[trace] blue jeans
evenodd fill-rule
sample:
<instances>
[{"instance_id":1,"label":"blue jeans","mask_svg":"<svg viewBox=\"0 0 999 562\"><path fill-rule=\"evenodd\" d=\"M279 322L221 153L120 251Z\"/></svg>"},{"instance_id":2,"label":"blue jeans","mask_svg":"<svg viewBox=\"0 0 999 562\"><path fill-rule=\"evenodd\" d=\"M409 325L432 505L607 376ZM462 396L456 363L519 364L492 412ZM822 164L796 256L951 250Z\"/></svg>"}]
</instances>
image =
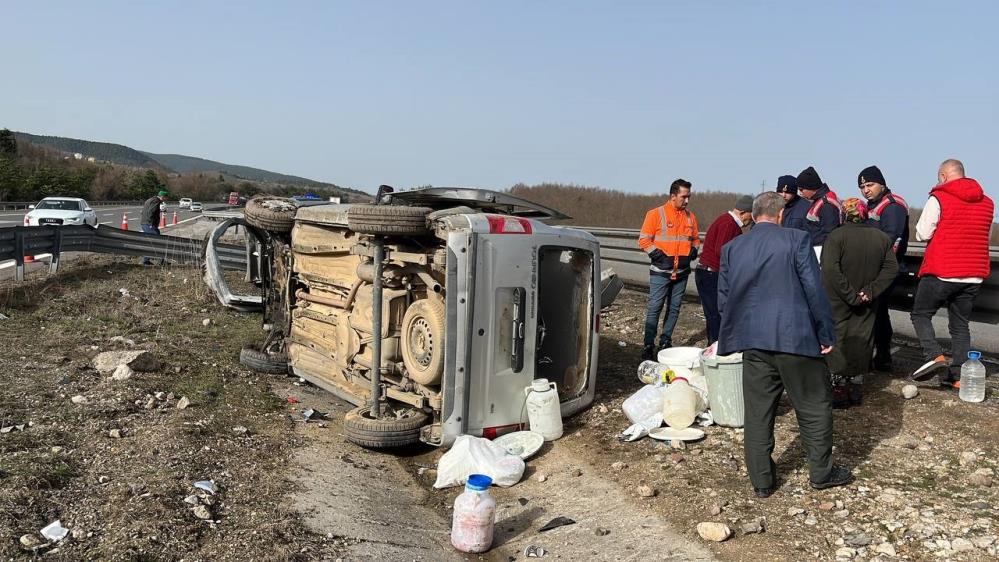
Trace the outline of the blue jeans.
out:
<instances>
[{"instance_id":1,"label":"blue jeans","mask_svg":"<svg viewBox=\"0 0 999 562\"><path fill-rule=\"evenodd\" d=\"M654 346L658 325L658 321L664 305L668 300L669 308L663 320L662 333L660 337L660 348L672 346L672 334L677 322L689 274L684 274L673 280L666 276L650 273L650 291L645 323L644 340L644 346Z\"/></svg>"},{"instance_id":2,"label":"blue jeans","mask_svg":"<svg viewBox=\"0 0 999 562\"><path fill-rule=\"evenodd\" d=\"M142 233L160 235L160 231L158 227L159 226L147 224L141 224ZM153 263L151 258L147 256L142 256L142 265L152 265Z\"/></svg>"}]
</instances>

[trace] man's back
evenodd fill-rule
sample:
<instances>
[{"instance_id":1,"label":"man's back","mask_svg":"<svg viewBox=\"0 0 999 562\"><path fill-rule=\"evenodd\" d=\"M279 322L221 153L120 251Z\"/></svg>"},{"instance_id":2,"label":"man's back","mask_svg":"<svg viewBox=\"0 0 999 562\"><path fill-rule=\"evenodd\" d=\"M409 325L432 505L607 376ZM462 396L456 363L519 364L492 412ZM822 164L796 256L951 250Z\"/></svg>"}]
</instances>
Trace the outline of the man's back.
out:
<instances>
[{"instance_id":1,"label":"man's back","mask_svg":"<svg viewBox=\"0 0 999 562\"><path fill-rule=\"evenodd\" d=\"M794 229L785 229L771 223L758 223L750 232L733 240L723 248L719 292L719 307L723 315L719 341L719 353L726 354L749 349L757 349L816 357L820 357L820 340L828 346L836 341L830 308L824 292L817 262L807 233Z\"/></svg>"}]
</instances>

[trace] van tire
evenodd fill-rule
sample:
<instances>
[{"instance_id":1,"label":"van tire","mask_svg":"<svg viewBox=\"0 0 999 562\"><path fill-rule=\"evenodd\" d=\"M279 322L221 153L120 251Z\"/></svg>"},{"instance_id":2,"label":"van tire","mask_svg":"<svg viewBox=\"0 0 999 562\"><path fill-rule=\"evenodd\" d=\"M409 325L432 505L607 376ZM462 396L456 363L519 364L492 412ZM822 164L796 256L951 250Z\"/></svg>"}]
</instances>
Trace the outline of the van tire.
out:
<instances>
[{"instance_id":1,"label":"van tire","mask_svg":"<svg viewBox=\"0 0 999 562\"><path fill-rule=\"evenodd\" d=\"M294 225L294 217L297 210L297 205L292 199L272 196L258 196L248 200L244 213L245 220L250 225L273 233L284 234L290 233Z\"/></svg>"},{"instance_id":2,"label":"van tire","mask_svg":"<svg viewBox=\"0 0 999 562\"><path fill-rule=\"evenodd\" d=\"M349 441L366 448L377 449L405 446L420 442L420 429L430 421L424 412L414 409L407 410L407 415L400 419L371 419L370 414L370 407L357 407L345 415L343 427L345 437Z\"/></svg>"},{"instance_id":3,"label":"van tire","mask_svg":"<svg viewBox=\"0 0 999 562\"><path fill-rule=\"evenodd\" d=\"M288 374L288 356L284 353L278 353L272 354L264 352L252 346L245 346L240 353L240 364L255 372L267 374Z\"/></svg>"},{"instance_id":4,"label":"van tire","mask_svg":"<svg viewBox=\"0 0 999 562\"><path fill-rule=\"evenodd\" d=\"M446 308L443 300L435 296L413 301L406 311L403 319L401 333L401 348L404 365L410 378L416 382L426 386L439 384L444 368L444 350L446 314Z\"/></svg>"},{"instance_id":5,"label":"van tire","mask_svg":"<svg viewBox=\"0 0 999 562\"><path fill-rule=\"evenodd\" d=\"M350 206L347 216L348 227L355 232L363 234L380 235L425 235L429 233L429 226L427 215L433 210L425 207L413 207L397 205L380 205L363 204Z\"/></svg>"}]
</instances>

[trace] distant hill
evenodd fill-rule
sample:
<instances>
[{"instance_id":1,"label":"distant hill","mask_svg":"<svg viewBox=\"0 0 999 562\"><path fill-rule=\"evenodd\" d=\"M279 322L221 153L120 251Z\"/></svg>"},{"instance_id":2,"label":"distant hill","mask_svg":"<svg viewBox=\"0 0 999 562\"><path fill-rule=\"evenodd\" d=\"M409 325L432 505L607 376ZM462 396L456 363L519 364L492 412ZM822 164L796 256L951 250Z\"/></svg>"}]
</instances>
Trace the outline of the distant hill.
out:
<instances>
[{"instance_id":1,"label":"distant hill","mask_svg":"<svg viewBox=\"0 0 999 562\"><path fill-rule=\"evenodd\" d=\"M158 169L165 169L162 164L139 151L123 145L62 137L36 135L20 132L14 132L15 138L20 142L28 142L40 146L71 154L76 153L82 154L84 158L93 157L97 160L127 166Z\"/></svg>"},{"instance_id":2,"label":"distant hill","mask_svg":"<svg viewBox=\"0 0 999 562\"><path fill-rule=\"evenodd\" d=\"M319 186L324 187L333 185L306 178L269 171L246 166L227 164L202 158L173 154L157 154L145 152L140 153L169 169L179 173L206 172L219 172L237 178L264 182L306 186Z\"/></svg>"},{"instance_id":3,"label":"distant hill","mask_svg":"<svg viewBox=\"0 0 999 562\"><path fill-rule=\"evenodd\" d=\"M333 184L246 166L228 164L196 157L173 154L157 154L140 151L124 145L53 136L44 136L14 131L15 138L19 141L70 154L79 153L85 158L94 157L97 161L132 167L152 169L168 173L173 172L184 174L203 172L219 173L234 178L270 184L277 184L294 187L311 188L326 192L341 192L369 197L370 195L355 189L341 187Z\"/></svg>"}]
</instances>

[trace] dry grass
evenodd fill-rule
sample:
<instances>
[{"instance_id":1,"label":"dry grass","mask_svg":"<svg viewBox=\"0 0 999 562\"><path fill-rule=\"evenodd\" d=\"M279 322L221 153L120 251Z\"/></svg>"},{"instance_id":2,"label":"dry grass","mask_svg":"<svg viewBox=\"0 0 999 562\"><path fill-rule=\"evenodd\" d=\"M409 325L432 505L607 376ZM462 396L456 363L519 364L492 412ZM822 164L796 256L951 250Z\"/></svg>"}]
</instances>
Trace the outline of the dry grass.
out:
<instances>
[{"instance_id":1,"label":"dry grass","mask_svg":"<svg viewBox=\"0 0 999 562\"><path fill-rule=\"evenodd\" d=\"M66 559L244 559L249 551L258 559L296 559L320 540L303 532L286 504L281 473L293 442L291 421L270 389L270 381L238 366L238 348L260 336L260 316L234 313L221 307L204 287L197 268L143 268L130 261L93 256L74 263L57 276L0 287L0 311L7 316L0 345L0 425L30 424L25 430L0 435L0 557L24 555L17 538L34 533L56 519L83 536L66 538L51 557ZM136 347L150 350L165 364L161 370L118 383L91 368L91 358L99 351L127 347L109 342L114 335L133 339ZM217 524L197 520L182 499L191 493L193 481L213 477L222 490L214 510ZM193 403L185 410L175 408L182 395ZM89 403L77 406L69 400L75 395L85 396ZM150 410L145 407L148 398L163 393ZM249 434L234 433L235 425L249 428ZM112 428L123 432L120 440L109 436ZM201 325L204 317L213 320L209 327Z\"/></svg>"}]
</instances>

